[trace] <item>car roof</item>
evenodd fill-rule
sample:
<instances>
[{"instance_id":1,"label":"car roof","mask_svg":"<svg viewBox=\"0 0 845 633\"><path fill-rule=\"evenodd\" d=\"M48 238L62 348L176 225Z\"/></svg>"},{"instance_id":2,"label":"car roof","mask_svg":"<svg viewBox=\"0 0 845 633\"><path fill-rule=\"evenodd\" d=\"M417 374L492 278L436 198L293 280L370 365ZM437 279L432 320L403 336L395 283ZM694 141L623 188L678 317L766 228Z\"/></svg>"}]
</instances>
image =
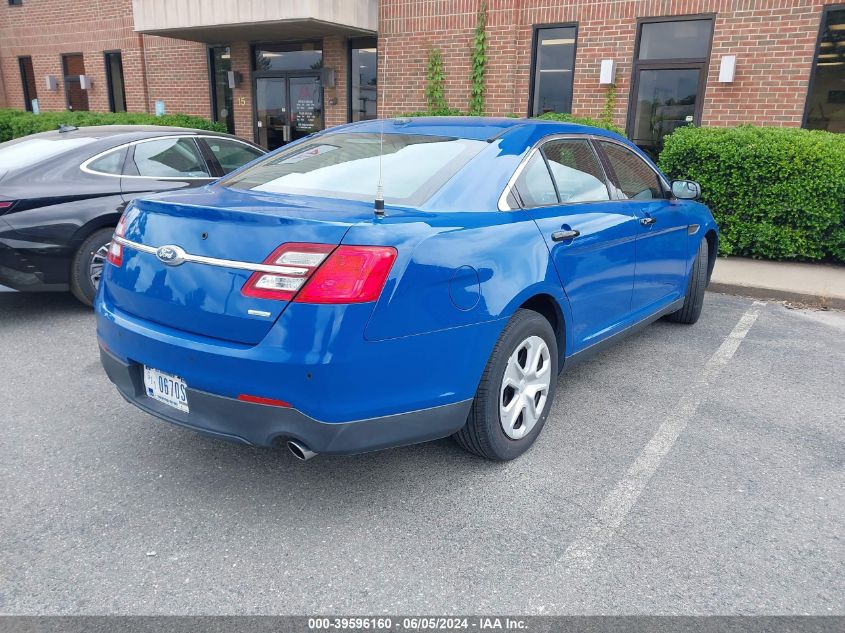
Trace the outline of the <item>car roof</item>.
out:
<instances>
[{"instance_id":1,"label":"car roof","mask_svg":"<svg viewBox=\"0 0 845 633\"><path fill-rule=\"evenodd\" d=\"M196 134L236 138L231 135L213 131L179 127L144 125L105 125L101 126L84 126L76 128L69 128L65 131L55 130L33 134L24 138L60 139L65 138L88 138L100 140L105 139L111 139L118 143L158 136L181 135L191 135Z\"/></svg>"},{"instance_id":2,"label":"car roof","mask_svg":"<svg viewBox=\"0 0 845 633\"><path fill-rule=\"evenodd\" d=\"M592 134L622 139L619 135L604 129L571 123L523 118L453 116L455 117L399 117L381 120L375 119L332 128L326 132L344 131L366 133L380 133L383 127L384 133L401 133L449 136L477 140L490 140L517 128L529 128L531 132L541 130L548 134L558 133L565 134Z\"/></svg>"}]
</instances>

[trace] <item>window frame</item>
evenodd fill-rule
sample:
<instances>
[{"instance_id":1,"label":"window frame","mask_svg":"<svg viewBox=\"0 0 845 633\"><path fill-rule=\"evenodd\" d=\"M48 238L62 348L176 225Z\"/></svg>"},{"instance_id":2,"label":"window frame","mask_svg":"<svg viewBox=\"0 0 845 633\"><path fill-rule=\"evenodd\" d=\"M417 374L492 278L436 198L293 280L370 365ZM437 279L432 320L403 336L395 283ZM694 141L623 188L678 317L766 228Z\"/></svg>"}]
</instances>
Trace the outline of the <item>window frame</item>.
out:
<instances>
[{"instance_id":1,"label":"window frame","mask_svg":"<svg viewBox=\"0 0 845 633\"><path fill-rule=\"evenodd\" d=\"M212 134L177 134L173 135L166 135L134 140L102 151L87 159L79 165L80 170L86 173L99 176L142 179L183 181L188 180L212 180L221 176L214 174L215 166L208 158L199 139L212 138L221 138L243 144L253 149L258 149L262 152L262 156L267 153L261 148L241 139L217 136ZM127 149L123 172L131 156L134 160L134 146L146 142L173 139L175 138L188 138L195 139L198 149L209 170L210 175L201 177L175 176L146 176L134 174L111 174L91 169L90 164L110 153Z\"/></svg>"},{"instance_id":2,"label":"window frame","mask_svg":"<svg viewBox=\"0 0 845 633\"><path fill-rule=\"evenodd\" d=\"M680 70L689 69L700 70L698 88L692 125L700 125L702 117L706 87L712 55L713 38L715 33L716 19L716 13L702 13L698 14L646 17L636 18L636 35L632 63L628 104L626 115L626 135L633 140L633 136L639 86L639 76L641 70ZM655 23L697 21L709 20L711 24L711 33L708 44L707 56L703 58L675 58L640 60L639 56L642 37L643 25Z\"/></svg>"},{"instance_id":3,"label":"window frame","mask_svg":"<svg viewBox=\"0 0 845 633\"><path fill-rule=\"evenodd\" d=\"M845 3L823 5L818 30L807 87L804 109L802 117L801 128L807 129L811 105L810 100L813 86L816 76L818 61L818 57L821 52L821 45L823 38L824 30L829 12L845 10Z\"/></svg>"},{"instance_id":4,"label":"window frame","mask_svg":"<svg viewBox=\"0 0 845 633\"><path fill-rule=\"evenodd\" d=\"M570 202L565 202L561 200L559 188L553 172L549 164L550 160L543 148L552 143L564 140L580 140L576 138L564 139L557 139L549 140L539 147L539 149L545 161L558 197L558 204L579 204L608 202L614 200L614 189L611 185L611 175L595 141L593 137L588 137L583 139L590 148L601 172L602 177L608 197L606 200L590 200Z\"/></svg>"},{"instance_id":5,"label":"window frame","mask_svg":"<svg viewBox=\"0 0 845 633\"><path fill-rule=\"evenodd\" d=\"M562 23L532 24L531 55L527 116L529 117L539 116L534 114L534 97L536 85L536 69L539 38L539 32L544 29L565 28L575 28L575 39L571 78L572 88L570 101L568 105L568 113L572 112L572 102L574 98L575 73L577 61L579 32L579 26L578 22L566 22Z\"/></svg>"},{"instance_id":6,"label":"window frame","mask_svg":"<svg viewBox=\"0 0 845 633\"><path fill-rule=\"evenodd\" d=\"M262 157L268 153L263 148L251 144L240 139L225 136L199 135L195 137L204 153L204 157L211 166L217 177L228 176L247 164ZM215 139L216 141L231 142L246 146L249 149L259 152L253 159L227 172L211 148L211 144L208 139Z\"/></svg>"},{"instance_id":7,"label":"window frame","mask_svg":"<svg viewBox=\"0 0 845 633\"><path fill-rule=\"evenodd\" d=\"M595 147L600 156L612 187L612 197L615 201L626 202L626 201L645 202L657 200L665 200L671 198L671 187L662 173L657 170L652 164L626 145L613 139L599 137L594 140ZM620 186L620 180L611 162L609 157L602 146L602 142L608 142L618 146L627 151L647 166L656 177L663 196L658 198L642 199L631 198L624 194Z\"/></svg>"},{"instance_id":8,"label":"window frame","mask_svg":"<svg viewBox=\"0 0 845 633\"><path fill-rule=\"evenodd\" d=\"M217 70L215 62L215 49L228 48L230 56L230 68L232 65L231 54L232 46L229 44L208 44L206 48L207 52L207 62L209 85L209 98L211 109L211 119L215 122L220 122L219 113L219 98L216 87L216 74ZM231 110L232 120L232 129L228 129L228 119L226 122L228 133L235 134L235 120L234 111L235 101L234 88L229 88L232 95L232 106Z\"/></svg>"},{"instance_id":9,"label":"window frame","mask_svg":"<svg viewBox=\"0 0 845 633\"><path fill-rule=\"evenodd\" d=\"M357 37L348 39L346 66L347 64L347 123L353 123L353 107L352 62L352 53L353 49L369 48L376 48L376 120L378 117L378 103L379 97L378 80L379 76L378 61L378 37ZM372 46L362 44L366 42L372 42ZM373 119L361 119L361 121L368 120L375 120Z\"/></svg>"},{"instance_id":10,"label":"window frame","mask_svg":"<svg viewBox=\"0 0 845 633\"><path fill-rule=\"evenodd\" d=\"M103 56L105 69L109 107L109 112L128 112L128 105L126 100L125 79L125 74L122 61L122 51L118 49L103 51ZM117 55L119 63L121 77L122 81L121 89L124 109L120 111L116 110L114 89L111 70L110 59L112 55Z\"/></svg>"},{"instance_id":11,"label":"window frame","mask_svg":"<svg viewBox=\"0 0 845 633\"><path fill-rule=\"evenodd\" d=\"M27 55L28 56L18 56L18 62L19 72L22 85L22 90L25 103L25 111L33 112L32 101L38 99L37 92L37 82L35 78L34 65L32 61L32 57ZM32 73L33 85L36 90L34 100L29 93L29 86L24 73L24 63L28 60Z\"/></svg>"},{"instance_id":12,"label":"window frame","mask_svg":"<svg viewBox=\"0 0 845 633\"><path fill-rule=\"evenodd\" d=\"M605 204L621 202L631 202L633 199L619 197L618 188L614 181L615 173L611 176L610 165L604 152L598 142L604 141L618 145L630 152L645 163L656 176L664 191L664 195L668 197L671 192L669 184L665 176L654 166L626 144L614 138L596 134L554 133L541 138L525 153L509 179L498 199L497 207L499 211L514 211L565 205L570 206L586 204ZM537 207L528 207L523 205L515 186L516 182L532 157L545 143L556 140L571 140L574 139L588 139L596 154L605 175L605 182L610 194L610 199L605 201L575 202L559 202L555 205L545 205ZM507 200L510 195L521 204L518 208L514 208L509 205ZM655 198L651 200L660 200L660 198ZM556 185L553 176L552 181Z\"/></svg>"},{"instance_id":13,"label":"window frame","mask_svg":"<svg viewBox=\"0 0 845 633\"><path fill-rule=\"evenodd\" d=\"M68 69L67 64L68 58L73 57L81 57L83 64L83 68L85 63L85 58L83 52L75 52L71 53L63 53L60 55L62 72L63 85L65 96L65 102L66 110L75 112L78 111L90 111L90 99L87 91L82 91L80 84L80 89L85 95L88 107L84 110L72 110L70 100L70 93L68 89L69 82L75 81L81 84L79 77L83 75L71 75L67 74Z\"/></svg>"}]
</instances>

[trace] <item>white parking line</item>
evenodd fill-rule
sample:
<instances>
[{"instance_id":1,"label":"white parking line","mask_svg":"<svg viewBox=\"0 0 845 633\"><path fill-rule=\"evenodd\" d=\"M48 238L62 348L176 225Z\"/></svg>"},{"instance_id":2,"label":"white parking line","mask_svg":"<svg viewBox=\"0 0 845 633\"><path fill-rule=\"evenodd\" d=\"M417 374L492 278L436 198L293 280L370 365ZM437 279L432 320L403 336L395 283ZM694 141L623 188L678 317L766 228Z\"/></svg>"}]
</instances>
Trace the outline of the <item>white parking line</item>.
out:
<instances>
[{"instance_id":1,"label":"white parking line","mask_svg":"<svg viewBox=\"0 0 845 633\"><path fill-rule=\"evenodd\" d=\"M731 332L707 362L700 378L692 387L689 393L681 398L673 411L664 421L623 478L606 498L596 512L593 521L580 532L561 557L560 562L568 566L585 570L591 569L596 555L608 544L636 502L661 463L696 412L708 387L730 360L757 319L765 302L756 302L745 312Z\"/></svg>"}]
</instances>

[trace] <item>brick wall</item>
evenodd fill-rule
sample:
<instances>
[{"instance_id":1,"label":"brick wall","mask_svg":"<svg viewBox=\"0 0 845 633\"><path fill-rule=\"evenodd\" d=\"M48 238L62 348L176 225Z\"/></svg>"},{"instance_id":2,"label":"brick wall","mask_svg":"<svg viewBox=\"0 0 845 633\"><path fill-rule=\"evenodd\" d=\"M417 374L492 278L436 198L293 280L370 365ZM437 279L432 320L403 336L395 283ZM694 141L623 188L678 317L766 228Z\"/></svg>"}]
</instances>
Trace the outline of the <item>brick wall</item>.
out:
<instances>
[{"instance_id":1,"label":"brick wall","mask_svg":"<svg viewBox=\"0 0 845 633\"><path fill-rule=\"evenodd\" d=\"M149 112L155 112L155 101L164 100L167 113L186 113L210 118L211 112L209 77L206 45L200 43L161 37L144 35L142 40L144 63L147 79Z\"/></svg>"},{"instance_id":2,"label":"brick wall","mask_svg":"<svg viewBox=\"0 0 845 633\"><path fill-rule=\"evenodd\" d=\"M527 114L533 25L575 22L579 25L574 80L573 114L599 116L605 103L605 90L598 82L600 60L613 58L617 63L617 100L613 119L624 125L627 110L636 33L636 18L716 13L711 60L705 92L702 123L708 125L732 125L745 122L797 126L801 123L813 54L823 4L833 4L834 0L680 0L488 0L487 112L492 115ZM469 53L479 0L381 0L379 35L381 86L387 86L385 115L424 108L425 63L428 49L435 46L443 51L446 71L446 95L449 105L466 111L469 92ZM728 53L738 55L736 79L731 85L717 83L720 58Z\"/></svg>"},{"instance_id":3,"label":"brick wall","mask_svg":"<svg viewBox=\"0 0 845 633\"><path fill-rule=\"evenodd\" d=\"M326 126L332 126L346 123L348 115L347 100L347 38L336 36L330 36L323 39L324 66L335 70L335 88L324 86L324 105Z\"/></svg>"},{"instance_id":4,"label":"brick wall","mask_svg":"<svg viewBox=\"0 0 845 633\"><path fill-rule=\"evenodd\" d=\"M85 72L92 80L92 88L88 91L89 109L93 111L109 111L108 94L103 51L121 50L124 75L127 109L134 112L153 111L156 98L165 100L168 112L184 112L208 117L210 113L207 69L204 44L140 35L133 31L132 0L99 0L95 2L76 2L69 0L26 0L22 6L11 7L5 2L0 3L0 69L7 107L21 108L25 105L18 63L18 56L32 56L39 106L44 111L65 110L65 92L62 80L61 54L66 53L83 53ZM57 90L47 91L44 77L54 75L59 85Z\"/></svg>"}]
</instances>

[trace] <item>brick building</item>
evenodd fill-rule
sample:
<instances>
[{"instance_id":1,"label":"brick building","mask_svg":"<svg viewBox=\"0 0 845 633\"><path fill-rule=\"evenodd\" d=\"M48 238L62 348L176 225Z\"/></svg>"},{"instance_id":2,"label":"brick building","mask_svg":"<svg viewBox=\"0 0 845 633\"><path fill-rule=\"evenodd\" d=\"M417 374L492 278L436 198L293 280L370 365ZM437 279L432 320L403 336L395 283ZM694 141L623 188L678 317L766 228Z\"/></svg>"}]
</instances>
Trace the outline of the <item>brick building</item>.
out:
<instances>
[{"instance_id":1,"label":"brick building","mask_svg":"<svg viewBox=\"0 0 845 633\"><path fill-rule=\"evenodd\" d=\"M73 109L184 112L223 120L233 132L272 148L318 128L376 116L376 78L380 85L378 110L387 115L423 108L427 52L437 47L444 59L446 98L450 107L466 110L469 98L470 51L480 0L270 0L259 2L169 0L0 0L0 107L52 110ZM492 115L534 115L548 110L598 117L610 105L614 121L642 146L657 145L661 136L688 122L721 126L743 123L809 127L845 132L845 4L824 0L487 0L486 112Z\"/></svg>"}]
</instances>

